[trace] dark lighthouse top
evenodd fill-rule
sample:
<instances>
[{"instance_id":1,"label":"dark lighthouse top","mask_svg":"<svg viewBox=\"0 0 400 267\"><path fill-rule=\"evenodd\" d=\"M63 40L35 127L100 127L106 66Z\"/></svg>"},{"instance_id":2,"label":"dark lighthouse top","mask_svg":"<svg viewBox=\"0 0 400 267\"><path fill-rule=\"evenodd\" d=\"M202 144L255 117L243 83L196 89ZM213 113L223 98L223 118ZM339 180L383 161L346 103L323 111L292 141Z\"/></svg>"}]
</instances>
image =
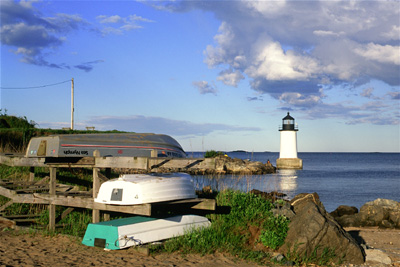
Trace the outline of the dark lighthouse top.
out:
<instances>
[{"instance_id":1,"label":"dark lighthouse top","mask_svg":"<svg viewBox=\"0 0 400 267\"><path fill-rule=\"evenodd\" d=\"M286 116L282 119L282 127L278 130L281 131L298 131L297 127L295 127L295 120L292 116L291 118L289 111Z\"/></svg>"}]
</instances>

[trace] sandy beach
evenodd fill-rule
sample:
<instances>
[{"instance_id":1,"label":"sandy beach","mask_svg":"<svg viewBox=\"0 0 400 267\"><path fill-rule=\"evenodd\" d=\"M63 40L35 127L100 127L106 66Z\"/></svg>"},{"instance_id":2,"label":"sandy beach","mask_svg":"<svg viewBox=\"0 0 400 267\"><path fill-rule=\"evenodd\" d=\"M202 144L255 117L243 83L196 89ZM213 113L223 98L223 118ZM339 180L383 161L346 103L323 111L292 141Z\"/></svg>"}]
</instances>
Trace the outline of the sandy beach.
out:
<instances>
[{"instance_id":1,"label":"sandy beach","mask_svg":"<svg viewBox=\"0 0 400 267\"><path fill-rule=\"evenodd\" d=\"M47 236L40 233L31 233L15 230L4 230L0 232L0 266L50 266L54 267L69 266L139 266L143 267L164 266L168 267L191 266L217 267L240 266L258 266L257 264L239 259L233 256L220 253L216 253L212 255L198 255L194 254L184 255L177 253L170 254L164 253L148 256L132 248L114 251L106 251L100 248L86 246L81 244L81 239L65 235ZM391 258L392 262L391 266L400 266L400 230L389 230L374 228L346 228L352 235L356 236L359 241L364 243L369 247L382 250ZM372 262L368 262L362 266L384 266L384 265Z\"/></svg>"}]
</instances>

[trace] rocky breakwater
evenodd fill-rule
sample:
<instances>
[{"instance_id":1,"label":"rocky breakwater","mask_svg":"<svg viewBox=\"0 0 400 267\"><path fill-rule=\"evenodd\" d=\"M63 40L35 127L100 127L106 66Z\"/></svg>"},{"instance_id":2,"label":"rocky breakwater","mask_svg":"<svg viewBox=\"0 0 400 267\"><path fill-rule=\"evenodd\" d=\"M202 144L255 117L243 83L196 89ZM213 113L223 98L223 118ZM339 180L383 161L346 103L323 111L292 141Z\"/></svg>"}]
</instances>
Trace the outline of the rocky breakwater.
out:
<instances>
[{"instance_id":1,"label":"rocky breakwater","mask_svg":"<svg viewBox=\"0 0 400 267\"><path fill-rule=\"evenodd\" d=\"M244 160L236 158L231 158L227 156L221 156L216 158L216 165L215 172L221 174L267 174L276 172L276 168L270 163L265 164L261 162L257 161Z\"/></svg>"},{"instance_id":2,"label":"rocky breakwater","mask_svg":"<svg viewBox=\"0 0 400 267\"><path fill-rule=\"evenodd\" d=\"M356 207L341 205L334 211L330 214L344 227L366 227L377 226L381 228L387 228L400 229L400 202L392 200L379 198L373 201L365 203L360 209L360 212Z\"/></svg>"},{"instance_id":3,"label":"rocky breakwater","mask_svg":"<svg viewBox=\"0 0 400 267\"><path fill-rule=\"evenodd\" d=\"M232 158L228 156L217 156L215 159L215 165L211 168L199 168L195 166L188 168L183 169L181 168L159 168L158 171L163 172L184 172L195 175L220 174L225 174L248 175L254 175L276 173L276 167L269 163L264 163L257 161L244 160L236 158Z\"/></svg>"}]
</instances>

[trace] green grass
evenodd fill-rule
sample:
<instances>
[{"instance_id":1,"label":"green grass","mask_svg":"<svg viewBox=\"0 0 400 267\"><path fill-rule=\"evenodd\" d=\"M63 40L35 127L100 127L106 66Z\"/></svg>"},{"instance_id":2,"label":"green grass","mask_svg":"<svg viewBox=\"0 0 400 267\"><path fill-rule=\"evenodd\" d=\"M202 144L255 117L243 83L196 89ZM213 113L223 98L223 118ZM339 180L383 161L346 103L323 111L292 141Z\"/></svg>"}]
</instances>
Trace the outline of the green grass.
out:
<instances>
[{"instance_id":1,"label":"green grass","mask_svg":"<svg viewBox=\"0 0 400 267\"><path fill-rule=\"evenodd\" d=\"M84 209L76 209L70 213L64 218L58 222L58 225L62 225L62 227L58 228L54 231L48 231L46 228L46 232L49 234L59 233L79 237L83 237L87 228L88 224L92 222L92 210ZM49 222L49 214L47 210L42 210L40 218L36 221L42 226L47 226ZM56 217L61 216L62 212L66 210L66 208L61 206L56 206Z\"/></svg>"},{"instance_id":2,"label":"green grass","mask_svg":"<svg viewBox=\"0 0 400 267\"><path fill-rule=\"evenodd\" d=\"M263 231L274 237L278 234L276 239L280 240L280 236L286 234L287 228L281 228L283 220L274 220L271 211L273 204L269 201L253 194L230 190L226 190L218 193L216 198L218 206L226 209L225 214L211 214L207 216L212 222L211 227L190 232L185 235L166 241L160 251L171 252L192 253L211 254L217 251L230 253L243 259L250 260L262 263L270 259L269 254L264 251L257 251L253 249L254 244L249 243L252 237L249 231L249 226L258 227ZM286 231L282 235L279 230ZM270 227L264 229L267 225Z\"/></svg>"},{"instance_id":3,"label":"green grass","mask_svg":"<svg viewBox=\"0 0 400 267\"><path fill-rule=\"evenodd\" d=\"M272 216L265 220L262 228L265 229L261 232L260 239L260 240L264 246L274 249L274 250L277 249L284 244L285 238L286 238L288 229L289 221L286 217L280 216L274 217L276 216Z\"/></svg>"},{"instance_id":4,"label":"green grass","mask_svg":"<svg viewBox=\"0 0 400 267\"><path fill-rule=\"evenodd\" d=\"M302 266L312 264L316 264L319 266L326 266L339 265L343 263L343 259L344 255L342 257L338 257L335 252L335 248L321 248L317 246L311 253L310 255L306 254L300 254L297 250L299 244L294 244L293 249L289 249L286 255L287 259L291 262L296 266ZM318 253L321 251L322 249L322 253Z\"/></svg>"}]
</instances>

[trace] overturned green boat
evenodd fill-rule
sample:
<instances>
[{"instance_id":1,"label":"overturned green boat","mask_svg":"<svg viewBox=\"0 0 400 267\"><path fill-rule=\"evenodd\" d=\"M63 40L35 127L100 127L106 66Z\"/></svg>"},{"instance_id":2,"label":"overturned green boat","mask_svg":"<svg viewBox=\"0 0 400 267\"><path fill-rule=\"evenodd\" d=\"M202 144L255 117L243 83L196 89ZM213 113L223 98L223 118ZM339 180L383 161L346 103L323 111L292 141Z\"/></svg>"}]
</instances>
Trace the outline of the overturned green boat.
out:
<instances>
[{"instance_id":1,"label":"overturned green boat","mask_svg":"<svg viewBox=\"0 0 400 267\"><path fill-rule=\"evenodd\" d=\"M183 235L195 229L209 227L211 224L206 217L195 215L179 215L177 216L160 219L149 217L144 217L138 216L107 221L89 224L81 244L88 246L100 247L105 249L116 250L163 240L178 236Z\"/></svg>"}]
</instances>

